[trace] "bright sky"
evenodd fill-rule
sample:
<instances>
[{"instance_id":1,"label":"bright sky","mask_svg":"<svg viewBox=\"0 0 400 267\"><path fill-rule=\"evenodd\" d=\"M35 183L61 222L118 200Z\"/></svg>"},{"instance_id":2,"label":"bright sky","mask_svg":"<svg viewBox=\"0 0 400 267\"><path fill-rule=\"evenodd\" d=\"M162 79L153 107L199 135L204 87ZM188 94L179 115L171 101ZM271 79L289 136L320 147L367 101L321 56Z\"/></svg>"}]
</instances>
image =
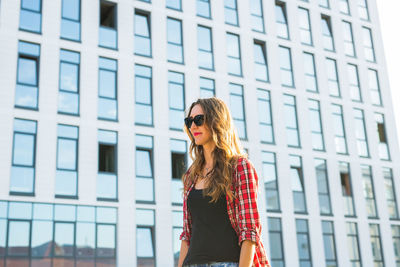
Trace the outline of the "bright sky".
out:
<instances>
[{"instance_id":1,"label":"bright sky","mask_svg":"<svg viewBox=\"0 0 400 267\"><path fill-rule=\"evenodd\" d=\"M400 34L400 23L399 19L400 11L400 0L376 0L377 4L380 23L381 33L383 41L385 55L392 97L392 103L394 110L397 127L398 140L400 143Z\"/></svg>"}]
</instances>

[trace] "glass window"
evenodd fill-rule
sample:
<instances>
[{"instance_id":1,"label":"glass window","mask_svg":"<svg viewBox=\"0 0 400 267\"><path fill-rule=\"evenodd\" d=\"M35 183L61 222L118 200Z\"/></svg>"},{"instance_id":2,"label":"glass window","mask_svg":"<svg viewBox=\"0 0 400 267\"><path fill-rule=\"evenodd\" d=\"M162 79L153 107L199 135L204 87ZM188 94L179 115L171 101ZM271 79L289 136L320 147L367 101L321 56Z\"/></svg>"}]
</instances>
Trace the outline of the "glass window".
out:
<instances>
[{"instance_id":1,"label":"glass window","mask_svg":"<svg viewBox=\"0 0 400 267\"><path fill-rule=\"evenodd\" d=\"M314 164L317 181L320 212L321 215L332 215L332 210L331 205L330 194L328 178L327 165L326 160L322 159L316 158L314 160Z\"/></svg>"},{"instance_id":2,"label":"glass window","mask_svg":"<svg viewBox=\"0 0 400 267\"><path fill-rule=\"evenodd\" d=\"M200 97L203 98L209 98L215 96L215 81L212 79L201 77L200 78Z\"/></svg>"},{"instance_id":3,"label":"glass window","mask_svg":"<svg viewBox=\"0 0 400 267\"><path fill-rule=\"evenodd\" d=\"M93 258L95 255L95 236L96 232L95 223L85 222L78 222L76 225L76 255L77 257L88 258Z\"/></svg>"},{"instance_id":4,"label":"glass window","mask_svg":"<svg viewBox=\"0 0 400 267\"><path fill-rule=\"evenodd\" d=\"M345 55L352 57L356 57L356 54L354 45L354 41L353 36L352 27L351 23L346 21L342 21L343 34L344 42L344 49Z\"/></svg>"},{"instance_id":5,"label":"glass window","mask_svg":"<svg viewBox=\"0 0 400 267\"><path fill-rule=\"evenodd\" d=\"M299 7L298 9L299 13L299 21L300 35L301 43L304 44L309 45L313 45L312 34L311 25L310 21L309 12L307 9Z\"/></svg>"},{"instance_id":6,"label":"glass window","mask_svg":"<svg viewBox=\"0 0 400 267\"><path fill-rule=\"evenodd\" d=\"M346 135L344 126L344 122L342 106L341 105L331 104L332 110L332 119L334 130L335 138L335 142L336 152L339 154L346 154L348 153L347 146Z\"/></svg>"},{"instance_id":7,"label":"glass window","mask_svg":"<svg viewBox=\"0 0 400 267\"><path fill-rule=\"evenodd\" d=\"M19 41L18 46L18 54L17 75L17 79L15 95L15 107L25 108L38 110L39 77L40 45L36 44Z\"/></svg>"},{"instance_id":8,"label":"glass window","mask_svg":"<svg viewBox=\"0 0 400 267\"><path fill-rule=\"evenodd\" d=\"M352 64L347 64L347 69L349 85L350 92L350 96L353 101L361 102L362 100L360 85L359 79L358 70L357 66Z\"/></svg>"},{"instance_id":9,"label":"glass window","mask_svg":"<svg viewBox=\"0 0 400 267\"><path fill-rule=\"evenodd\" d=\"M227 64L228 70L228 74L240 76L242 76L241 56L240 47L240 40L238 35L228 33L226 34L227 46L227 54L228 60Z\"/></svg>"},{"instance_id":10,"label":"glass window","mask_svg":"<svg viewBox=\"0 0 400 267\"><path fill-rule=\"evenodd\" d=\"M136 192L136 201L148 201L153 202L155 198L154 195L153 155L153 137L149 136L141 135L136 134L136 153L135 157L136 161L136 180L135 184Z\"/></svg>"},{"instance_id":11,"label":"glass window","mask_svg":"<svg viewBox=\"0 0 400 267\"><path fill-rule=\"evenodd\" d=\"M270 92L267 90L262 89L258 88L257 91L258 114L259 120L260 134L260 138L262 142L273 144L275 143L272 117L271 102Z\"/></svg>"},{"instance_id":12,"label":"glass window","mask_svg":"<svg viewBox=\"0 0 400 267\"><path fill-rule=\"evenodd\" d=\"M367 20L369 20L369 13L368 9L367 0L358 0L358 11L360 19Z\"/></svg>"},{"instance_id":13,"label":"glass window","mask_svg":"<svg viewBox=\"0 0 400 267\"><path fill-rule=\"evenodd\" d=\"M348 0L340 0L339 3L339 8L341 13L345 14L350 15L350 11L349 4Z\"/></svg>"},{"instance_id":14,"label":"glass window","mask_svg":"<svg viewBox=\"0 0 400 267\"><path fill-rule=\"evenodd\" d=\"M349 163L345 162L339 162L340 179L341 179L342 194L344 206L345 207L344 212L345 216L356 216L352 192L351 178L350 173L350 168Z\"/></svg>"},{"instance_id":15,"label":"glass window","mask_svg":"<svg viewBox=\"0 0 400 267\"><path fill-rule=\"evenodd\" d=\"M181 179L186 170L187 166L187 145L186 141L174 139L170 139L171 159L171 169L172 187L171 194L172 204L183 204L182 193L182 181Z\"/></svg>"},{"instance_id":16,"label":"glass window","mask_svg":"<svg viewBox=\"0 0 400 267\"><path fill-rule=\"evenodd\" d=\"M369 224L369 229L371 241L372 253L373 258L374 262L374 266L380 267L384 267L384 262L382 250L382 245L381 241L379 224Z\"/></svg>"},{"instance_id":17,"label":"glass window","mask_svg":"<svg viewBox=\"0 0 400 267\"><path fill-rule=\"evenodd\" d=\"M340 92L339 79L338 75L337 68L336 60L328 58L327 57L325 61L326 65L326 73L328 80L328 81L329 94L332 96L340 97Z\"/></svg>"},{"instance_id":18,"label":"glass window","mask_svg":"<svg viewBox=\"0 0 400 267\"><path fill-rule=\"evenodd\" d=\"M378 139L379 145L378 150L379 148L379 155L380 159L385 160L390 160L390 155L387 137L385 124L384 115L380 113L375 113L375 118L377 129Z\"/></svg>"},{"instance_id":19,"label":"glass window","mask_svg":"<svg viewBox=\"0 0 400 267\"><path fill-rule=\"evenodd\" d=\"M113 59L99 57L99 62L98 93L98 118L108 120L117 120L118 115L117 108L117 61Z\"/></svg>"},{"instance_id":20,"label":"glass window","mask_svg":"<svg viewBox=\"0 0 400 267\"><path fill-rule=\"evenodd\" d=\"M102 130L98 130L98 140L99 148L98 155L99 153L98 164L97 191L97 198L100 200L117 200L117 132L111 131Z\"/></svg>"},{"instance_id":21,"label":"glass window","mask_svg":"<svg viewBox=\"0 0 400 267\"><path fill-rule=\"evenodd\" d=\"M79 115L79 107L80 85L80 53L61 49L60 52L60 71L59 84L58 107L58 112L71 115Z\"/></svg>"},{"instance_id":22,"label":"glass window","mask_svg":"<svg viewBox=\"0 0 400 267\"><path fill-rule=\"evenodd\" d=\"M178 72L168 71L168 87L169 93L168 91L169 97L169 125L170 129L182 131L183 130L185 105L185 93L184 74Z\"/></svg>"},{"instance_id":23,"label":"glass window","mask_svg":"<svg viewBox=\"0 0 400 267\"><path fill-rule=\"evenodd\" d=\"M372 69L368 69L368 82L370 93L370 98L373 105L383 106L382 100L379 82L378 73L377 71Z\"/></svg>"},{"instance_id":24,"label":"glass window","mask_svg":"<svg viewBox=\"0 0 400 267\"><path fill-rule=\"evenodd\" d=\"M294 209L295 213L303 213L307 212L307 208L305 194L305 187L304 182L303 171L302 160L300 156L293 155L289 155L290 161L291 188L292 188L293 197L294 205Z\"/></svg>"},{"instance_id":25,"label":"glass window","mask_svg":"<svg viewBox=\"0 0 400 267\"><path fill-rule=\"evenodd\" d=\"M172 211L172 215L173 219L172 228L173 248L174 266L177 267L180 253L181 240L180 242L179 238L183 230L183 212L181 211Z\"/></svg>"},{"instance_id":26,"label":"glass window","mask_svg":"<svg viewBox=\"0 0 400 267\"><path fill-rule=\"evenodd\" d=\"M372 34L371 29L364 27L362 27L363 42L364 50L364 55L366 60L371 62L375 62L376 61L374 49Z\"/></svg>"},{"instance_id":27,"label":"glass window","mask_svg":"<svg viewBox=\"0 0 400 267\"><path fill-rule=\"evenodd\" d=\"M19 29L22 30L37 33L41 33L41 26L42 1L40 0L21 0L21 5L19 23Z\"/></svg>"},{"instance_id":28,"label":"glass window","mask_svg":"<svg viewBox=\"0 0 400 267\"><path fill-rule=\"evenodd\" d=\"M197 16L198 16L211 19L211 5L210 0L196 0L196 4Z\"/></svg>"},{"instance_id":29,"label":"glass window","mask_svg":"<svg viewBox=\"0 0 400 267\"><path fill-rule=\"evenodd\" d=\"M72 257L74 254L74 242L75 224L73 223L66 223L56 222L54 227L55 227L54 231L55 231L54 237L55 241L54 246L54 256L68 257Z\"/></svg>"},{"instance_id":30,"label":"glass window","mask_svg":"<svg viewBox=\"0 0 400 267\"><path fill-rule=\"evenodd\" d=\"M155 233L154 210L136 209L136 216L137 220L136 225L136 244L137 266L155 266Z\"/></svg>"},{"instance_id":31,"label":"glass window","mask_svg":"<svg viewBox=\"0 0 400 267\"><path fill-rule=\"evenodd\" d=\"M322 230L323 234L324 248L325 256L326 266L334 267L338 266L337 263L336 252L336 248L334 232L334 227L333 222L329 221L322 221Z\"/></svg>"},{"instance_id":32,"label":"glass window","mask_svg":"<svg viewBox=\"0 0 400 267\"><path fill-rule=\"evenodd\" d=\"M182 22L179 20L171 18L167 18L167 55L168 61L176 63L179 63L184 64L183 45L182 26Z\"/></svg>"},{"instance_id":33,"label":"glass window","mask_svg":"<svg viewBox=\"0 0 400 267\"><path fill-rule=\"evenodd\" d=\"M262 151L262 173L264 177L264 185L266 196L267 211L280 211L280 207L279 190L277 173L276 162L276 155L272 152Z\"/></svg>"},{"instance_id":34,"label":"glass window","mask_svg":"<svg viewBox=\"0 0 400 267\"><path fill-rule=\"evenodd\" d=\"M365 124L364 114L363 110L354 108L353 111L355 123L355 134L357 141L357 147L358 153L360 157L369 157L368 141L367 138Z\"/></svg>"},{"instance_id":35,"label":"glass window","mask_svg":"<svg viewBox=\"0 0 400 267\"><path fill-rule=\"evenodd\" d=\"M252 30L258 32L264 33L265 31L264 23L263 8L262 0L251 0L250 3L251 18L251 22Z\"/></svg>"},{"instance_id":36,"label":"glass window","mask_svg":"<svg viewBox=\"0 0 400 267\"><path fill-rule=\"evenodd\" d=\"M312 266L311 255L311 247L309 233L308 225L308 221L305 219L296 219L296 225L297 245L298 249L299 261L300 266Z\"/></svg>"},{"instance_id":37,"label":"glass window","mask_svg":"<svg viewBox=\"0 0 400 267\"><path fill-rule=\"evenodd\" d=\"M392 234L394 251L396 263L398 265L400 262L400 226L398 225L391 225Z\"/></svg>"},{"instance_id":38,"label":"glass window","mask_svg":"<svg viewBox=\"0 0 400 267\"><path fill-rule=\"evenodd\" d=\"M384 167L382 170L383 171L384 183L386 197L388 210L390 219L398 219L399 216L396 196L396 192L393 177L393 173L391 168ZM400 253L399 256L400 258Z\"/></svg>"},{"instance_id":39,"label":"glass window","mask_svg":"<svg viewBox=\"0 0 400 267\"><path fill-rule=\"evenodd\" d=\"M269 76L266 51L266 47L265 42L262 42L254 40L254 56L255 72L255 76L256 80L262 81L269 82Z\"/></svg>"},{"instance_id":40,"label":"glass window","mask_svg":"<svg viewBox=\"0 0 400 267\"><path fill-rule=\"evenodd\" d=\"M283 2L276 2L275 5L275 10L277 30L277 36L284 39L289 39L289 31L287 18L286 9L286 4Z\"/></svg>"},{"instance_id":41,"label":"glass window","mask_svg":"<svg viewBox=\"0 0 400 267\"><path fill-rule=\"evenodd\" d=\"M332 30L331 21L330 17L323 15L322 14L321 18L323 41L323 45L324 49L330 51L335 51L334 42Z\"/></svg>"},{"instance_id":42,"label":"glass window","mask_svg":"<svg viewBox=\"0 0 400 267\"><path fill-rule=\"evenodd\" d=\"M136 64L135 67L135 124L139 125L143 125L152 126L153 124L152 88L152 67Z\"/></svg>"},{"instance_id":43,"label":"glass window","mask_svg":"<svg viewBox=\"0 0 400 267\"><path fill-rule=\"evenodd\" d=\"M206 27L198 25L197 30L198 55L198 64L199 68L201 68L210 70L214 70L213 46L212 39L212 33L211 28Z\"/></svg>"},{"instance_id":44,"label":"glass window","mask_svg":"<svg viewBox=\"0 0 400 267\"><path fill-rule=\"evenodd\" d=\"M309 112L310 124L312 139L312 145L314 150L315 150L325 151L324 138L322 126L321 113L320 105L319 101L311 99L308 99Z\"/></svg>"},{"instance_id":45,"label":"glass window","mask_svg":"<svg viewBox=\"0 0 400 267\"><path fill-rule=\"evenodd\" d=\"M238 84L229 83L230 99L230 109L232 113L232 117L239 137L240 139L245 140L247 139L246 121L245 116L245 110L243 90L243 86Z\"/></svg>"},{"instance_id":46,"label":"glass window","mask_svg":"<svg viewBox=\"0 0 400 267\"><path fill-rule=\"evenodd\" d=\"M116 229L115 225L99 224L98 223L96 229L97 227L96 252L96 256L101 257L115 257L116 255Z\"/></svg>"},{"instance_id":47,"label":"glass window","mask_svg":"<svg viewBox=\"0 0 400 267\"><path fill-rule=\"evenodd\" d=\"M12 162L10 184L10 194L16 193L21 194L34 194L35 174L36 150L36 144L37 122L28 120L14 119L13 149L12 154Z\"/></svg>"},{"instance_id":48,"label":"glass window","mask_svg":"<svg viewBox=\"0 0 400 267\"><path fill-rule=\"evenodd\" d=\"M115 2L111 2L102 0L100 2L100 14L99 37L99 46L113 49L117 49L117 5Z\"/></svg>"},{"instance_id":49,"label":"glass window","mask_svg":"<svg viewBox=\"0 0 400 267\"><path fill-rule=\"evenodd\" d=\"M16 221L10 220L8 226L8 231L7 254L11 256L29 256L30 238L30 231L31 225L30 221Z\"/></svg>"},{"instance_id":50,"label":"glass window","mask_svg":"<svg viewBox=\"0 0 400 267\"><path fill-rule=\"evenodd\" d=\"M319 0L319 6L326 8L330 9L328 8L330 7L329 0Z\"/></svg>"},{"instance_id":51,"label":"glass window","mask_svg":"<svg viewBox=\"0 0 400 267\"><path fill-rule=\"evenodd\" d=\"M166 7L172 9L180 11L182 11L182 5L181 0L166 0Z\"/></svg>"},{"instance_id":52,"label":"glass window","mask_svg":"<svg viewBox=\"0 0 400 267\"><path fill-rule=\"evenodd\" d=\"M136 55L138 55L150 57L152 56L151 37L150 16L150 14L137 10L135 10L134 27L134 40L135 38L134 45L134 51Z\"/></svg>"},{"instance_id":53,"label":"glass window","mask_svg":"<svg viewBox=\"0 0 400 267\"><path fill-rule=\"evenodd\" d=\"M226 24L230 24L235 26L239 26L238 9L237 4L237 0L224 0L225 18L225 22Z\"/></svg>"},{"instance_id":54,"label":"glass window","mask_svg":"<svg viewBox=\"0 0 400 267\"><path fill-rule=\"evenodd\" d=\"M283 235L281 223L281 219L280 218L268 217L268 227L270 250L270 261L273 267L274 266L279 266L284 267L285 265L284 252Z\"/></svg>"},{"instance_id":55,"label":"glass window","mask_svg":"<svg viewBox=\"0 0 400 267\"><path fill-rule=\"evenodd\" d=\"M303 52L304 66L305 84L307 92L308 91L314 92L318 92L318 87L316 70L314 56L313 54L305 52Z\"/></svg>"},{"instance_id":56,"label":"glass window","mask_svg":"<svg viewBox=\"0 0 400 267\"><path fill-rule=\"evenodd\" d=\"M61 28L60 37L64 39L75 41L81 41L81 0L62 0Z\"/></svg>"},{"instance_id":57,"label":"glass window","mask_svg":"<svg viewBox=\"0 0 400 267\"><path fill-rule=\"evenodd\" d=\"M301 147L299 132L299 129L297 117L296 104L295 96L284 94L284 115L286 127L286 131L287 143L289 147Z\"/></svg>"},{"instance_id":58,"label":"glass window","mask_svg":"<svg viewBox=\"0 0 400 267\"><path fill-rule=\"evenodd\" d=\"M366 202L366 206L367 214L369 218L376 218L378 217L375 198L374 186L372 177L372 173L371 166L362 164L361 167L363 185L364 197Z\"/></svg>"},{"instance_id":59,"label":"glass window","mask_svg":"<svg viewBox=\"0 0 400 267\"><path fill-rule=\"evenodd\" d=\"M352 266L361 266L361 260L359 248L358 231L357 227L357 223L353 222L346 222L347 241L350 260Z\"/></svg>"},{"instance_id":60,"label":"glass window","mask_svg":"<svg viewBox=\"0 0 400 267\"><path fill-rule=\"evenodd\" d=\"M281 85L283 86L292 87L296 86L294 84L293 70L292 65L291 52L290 48L279 46L280 65L281 81Z\"/></svg>"}]
</instances>

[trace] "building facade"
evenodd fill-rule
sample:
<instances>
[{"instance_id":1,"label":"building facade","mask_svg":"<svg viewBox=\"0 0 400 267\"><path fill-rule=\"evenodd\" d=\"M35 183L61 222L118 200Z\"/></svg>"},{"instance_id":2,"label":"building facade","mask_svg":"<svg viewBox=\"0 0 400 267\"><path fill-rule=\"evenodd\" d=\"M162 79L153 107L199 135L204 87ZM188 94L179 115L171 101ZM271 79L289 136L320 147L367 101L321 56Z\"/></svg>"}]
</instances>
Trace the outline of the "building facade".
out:
<instances>
[{"instance_id":1,"label":"building facade","mask_svg":"<svg viewBox=\"0 0 400 267\"><path fill-rule=\"evenodd\" d=\"M262 237L272 266L400 266L400 219L397 199L400 193L400 154L375 0L227 0L221 1L195 0L1 0L0 8L0 267L71 266L81 267L118 266L175 266L179 255L182 220L181 176L190 164L189 139L183 131L183 120L191 103L200 97L218 96L230 106L237 132L259 176L259 207L263 230Z\"/></svg>"}]
</instances>

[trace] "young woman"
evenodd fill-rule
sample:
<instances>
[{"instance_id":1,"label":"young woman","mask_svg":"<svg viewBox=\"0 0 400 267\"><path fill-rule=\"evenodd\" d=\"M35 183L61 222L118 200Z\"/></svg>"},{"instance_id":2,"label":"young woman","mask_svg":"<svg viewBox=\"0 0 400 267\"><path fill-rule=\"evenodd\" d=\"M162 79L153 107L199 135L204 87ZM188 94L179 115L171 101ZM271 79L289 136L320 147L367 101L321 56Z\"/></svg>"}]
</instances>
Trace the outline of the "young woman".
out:
<instances>
[{"instance_id":1,"label":"young woman","mask_svg":"<svg viewBox=\"0 0 400 267\"><path fill-rule=\"evenodd\" d=\"M239 140L235 132L233 122L227 105L220 99L214 98L199 99L190 106L184 128L191 141L190 148L190 153L193 163L183 176L182 180L184 185L183 200L183 231L180 236L181 246L178 267L247 267L270 266L261 239L261 225L257 205L258 176L253 165L242 151Z\"/></svg>"}]
</instances>

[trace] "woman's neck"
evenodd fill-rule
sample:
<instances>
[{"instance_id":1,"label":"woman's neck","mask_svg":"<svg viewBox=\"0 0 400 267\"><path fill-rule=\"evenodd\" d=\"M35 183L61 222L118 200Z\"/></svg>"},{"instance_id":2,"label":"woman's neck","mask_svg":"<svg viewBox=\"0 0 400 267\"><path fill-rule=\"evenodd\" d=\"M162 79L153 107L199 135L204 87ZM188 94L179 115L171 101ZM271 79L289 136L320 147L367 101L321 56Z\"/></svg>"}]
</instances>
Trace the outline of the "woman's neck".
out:
<instances>
[{"instance_id":1,"label":"woman's neck","mask_svg":"<svg viewBox=\"0 0 400 267\"><path fill-rule=\"evenodd\" d=\"M205 161L205 165L211 167L213 164L213 157L212 153L215 148L215 144L210 142L211 143L204 144L203 146L203 150Z\"/></svg>"}]
</instances>

